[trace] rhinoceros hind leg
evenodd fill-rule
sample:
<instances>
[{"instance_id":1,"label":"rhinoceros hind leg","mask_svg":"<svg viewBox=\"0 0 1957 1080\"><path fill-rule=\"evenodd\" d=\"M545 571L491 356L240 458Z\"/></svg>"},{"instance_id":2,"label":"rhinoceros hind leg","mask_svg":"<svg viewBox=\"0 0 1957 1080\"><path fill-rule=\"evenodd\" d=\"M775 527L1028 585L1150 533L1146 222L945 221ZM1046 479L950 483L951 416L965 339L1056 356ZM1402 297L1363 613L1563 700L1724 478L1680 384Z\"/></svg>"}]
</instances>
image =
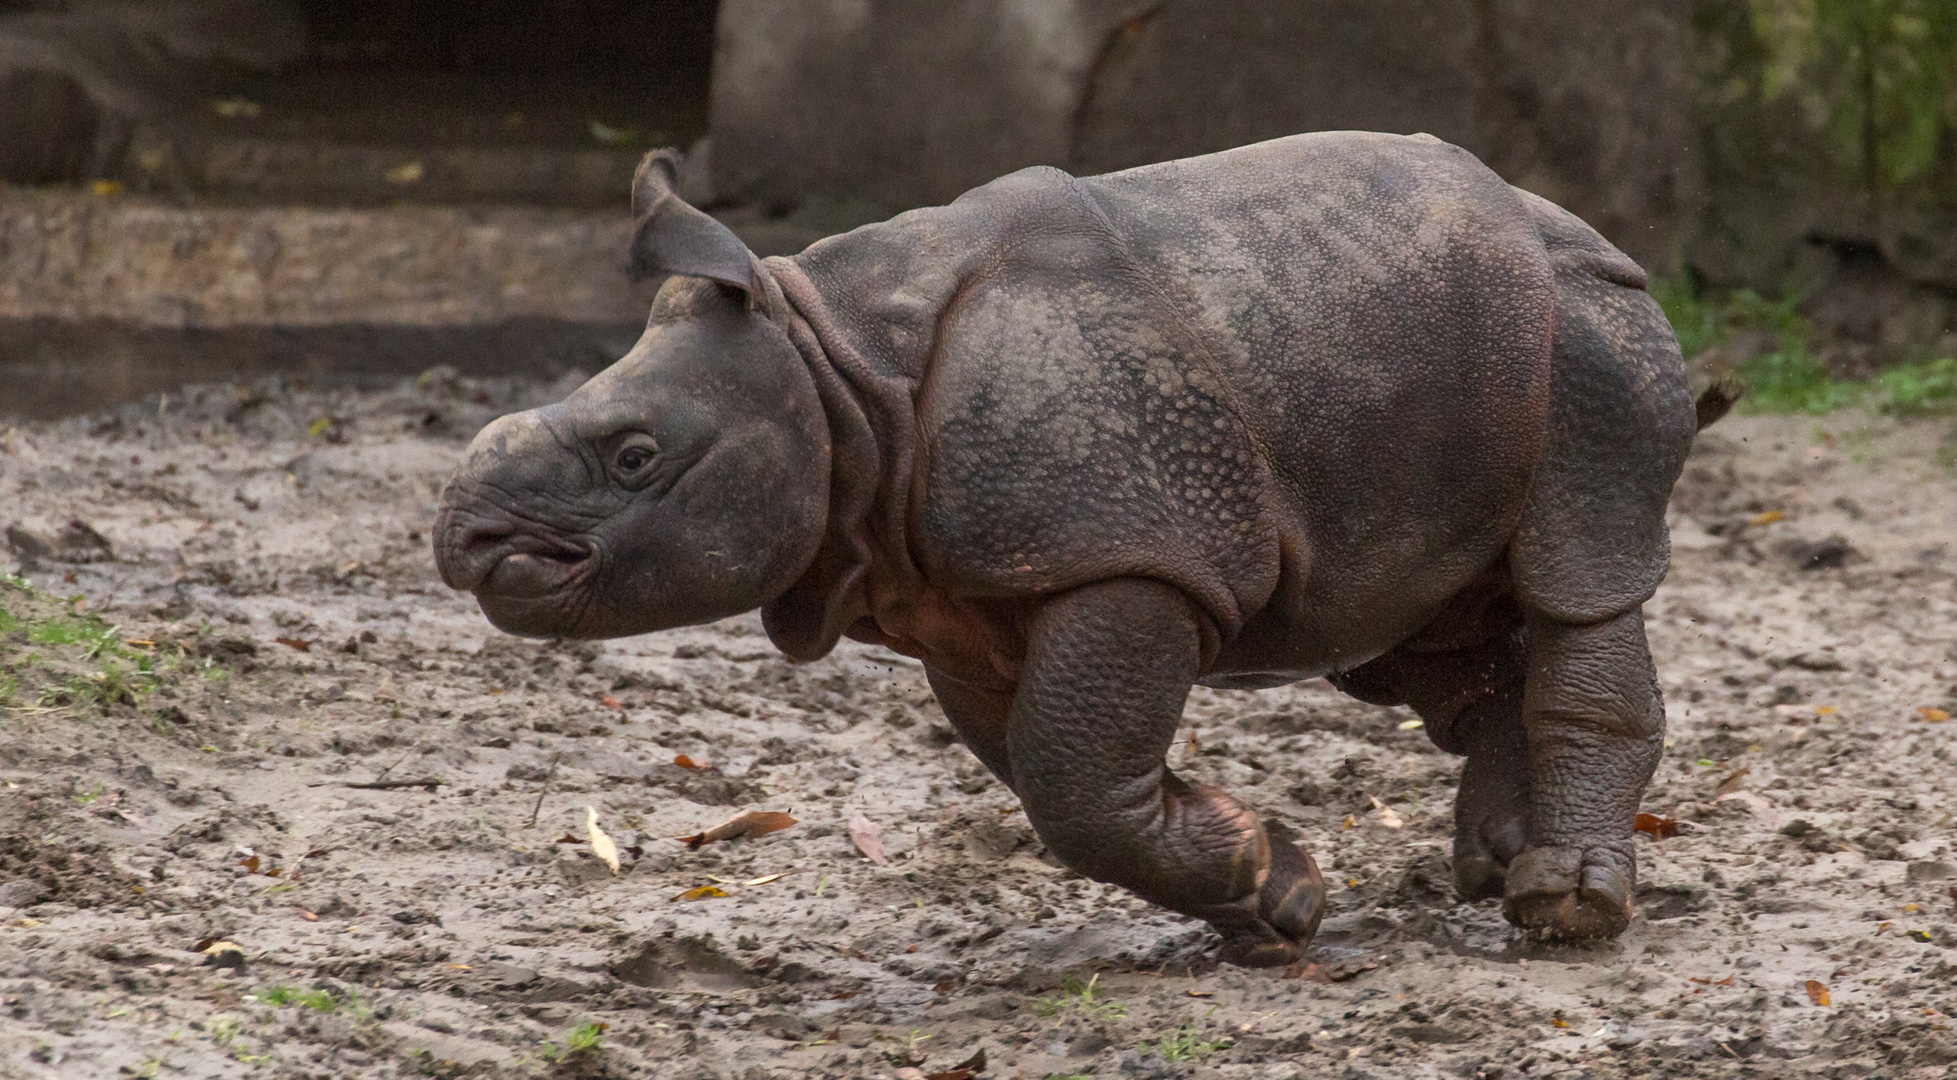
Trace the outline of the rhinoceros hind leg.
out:
<instances>
[{"instance_id":1,"label":"rhinoceros hind leg","mask_svg":"<svg viewBox=\"0 0 1957 1080\"><path fill-rule=\"evenodd\" d=\"M1523 716L1530 762L1527 846L1508 865L1504 911L1512 922L1550 937L1572 939L1614 936L1628 926L1636 871L1632 826L1639 802L1662 751L1664 715L1640 610L1664 576L1668 558L1665 506L1697 425L1677 342L1658 304L1645 292L1594 270L1594 263L1571 247L1553 247L1559 294L1551 376L1549 431L1508 556L1510 576L1526 625L1527 656Z\"/></svg>"},{"instance_id":2,"label":"rhinoceros hind leg","mask_svg":"<svg viewBox=\"0 0 1957 1080\"><path fill-rule=\"evenodd\" d=\"M1596 623L1574 625L1532 615L1528 625L1529 670L1523 710L1530 760L1528 843L1508 867L1504 911L1512 923L1556 939L1614 937L1628 926L1636 877L1636 856L1631 826L1640 800L1662 751L1663 709L1639 609Z\"/></svg>"}]
</instances>

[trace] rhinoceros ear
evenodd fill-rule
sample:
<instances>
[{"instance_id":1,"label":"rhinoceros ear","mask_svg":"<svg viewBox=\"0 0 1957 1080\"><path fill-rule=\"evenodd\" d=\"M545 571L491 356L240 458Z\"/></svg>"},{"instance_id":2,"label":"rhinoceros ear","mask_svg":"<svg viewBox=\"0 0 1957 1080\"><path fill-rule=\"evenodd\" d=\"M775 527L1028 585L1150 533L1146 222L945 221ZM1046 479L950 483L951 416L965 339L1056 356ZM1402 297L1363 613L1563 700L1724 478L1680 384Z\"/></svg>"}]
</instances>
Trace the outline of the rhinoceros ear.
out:
<instances>
[{"instance_id":1,"label":"rhinoceros ear","mask_svg":"<svg viewBox=\"0 0 1957 1080\"><path fill-rule=\"evenodd\" d=\"M709 215L684 202L676 192L681 155L671 147L648 153L635 172L631 206L636 223L631 244L631 273L639 279L671 274L704 277L742 291L752 305L766 302L757 259L733 232Z\"/></svg>"}]
</instances>

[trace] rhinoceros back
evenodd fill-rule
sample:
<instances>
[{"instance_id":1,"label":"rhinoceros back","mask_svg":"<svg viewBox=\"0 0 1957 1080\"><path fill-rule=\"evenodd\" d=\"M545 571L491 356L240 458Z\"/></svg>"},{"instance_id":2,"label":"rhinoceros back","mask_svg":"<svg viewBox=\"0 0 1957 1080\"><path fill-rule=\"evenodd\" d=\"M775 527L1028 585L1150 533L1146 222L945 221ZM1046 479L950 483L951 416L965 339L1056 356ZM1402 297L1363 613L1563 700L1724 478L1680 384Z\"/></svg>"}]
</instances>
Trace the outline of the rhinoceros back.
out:
<instances>
[{"instance_id":1,"label":"rhinoceros back","mask_svg":"<svg viewBox=\"0 0 1957 1080\"><path fill-rule=\"evenodd\" d=\"M1430 138L1327 132L1083 180L1052 169L1027 169L970 192L949 207L918 211L820 245L796 260L832 295L851 294L853 338L917 379L921 454L915 551L927 575L979 593L1048 592L1114 576L1147 576L1183 587L1229 636L1267 607L1327 638L1400 633L1498 556L1515 522L1542 444L1554 303L1551 270L1530 213L1502 181L1465 152Z\"/></svg>"}]
</instances>

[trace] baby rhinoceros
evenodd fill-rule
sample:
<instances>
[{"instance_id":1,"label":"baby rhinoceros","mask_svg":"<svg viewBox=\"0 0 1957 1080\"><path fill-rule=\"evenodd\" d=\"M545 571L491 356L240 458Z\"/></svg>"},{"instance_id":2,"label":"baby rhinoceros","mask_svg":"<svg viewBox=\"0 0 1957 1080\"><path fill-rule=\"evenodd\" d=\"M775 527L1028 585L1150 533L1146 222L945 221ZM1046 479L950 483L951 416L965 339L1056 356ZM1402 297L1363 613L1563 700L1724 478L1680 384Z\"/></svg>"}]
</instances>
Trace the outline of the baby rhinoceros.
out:
<instances>
[{"instance_id":1,"label":"baby rhinoceros","mask_svg":"<svg viewBox=\"0 0 1957 1080\"><path fill-rule=\"evenodd\" d=\"M1314 133L1087 179L1031 167L932 207L820 241L794 257L757 259L731 232L675 196L676 154L649 154L634 183L634 266L666 279L634 349L560 403L498 419L477 436L444 496L434 547L443 577L512 634L596 639L701 623L759 608L772 643L796 661L824 657L843 635L920 659L943 710L969 749L1012 790L1051 852L1079 872L1213 924L1228 961L1265 966L1298 960L1325 903L1320 872L1285 830L1218 788L1184 782L1164 766L1191 685L1258 689L1321 676L1365 702L1411 705L1438 746L1466 757L1455 813L1454 876L1463 899L1501 897L1509 921L1556 938L1614 937L1628 925L1635 882L1633 817L1661 750L1663 713L1640 610L1667 570L1666 502L1696 429L1730 404L1720 391L1693 405L1676 340L1639 267L1569 212L1507 184L1465 151L1428 136Z\"/></svg>"}]
</instances>

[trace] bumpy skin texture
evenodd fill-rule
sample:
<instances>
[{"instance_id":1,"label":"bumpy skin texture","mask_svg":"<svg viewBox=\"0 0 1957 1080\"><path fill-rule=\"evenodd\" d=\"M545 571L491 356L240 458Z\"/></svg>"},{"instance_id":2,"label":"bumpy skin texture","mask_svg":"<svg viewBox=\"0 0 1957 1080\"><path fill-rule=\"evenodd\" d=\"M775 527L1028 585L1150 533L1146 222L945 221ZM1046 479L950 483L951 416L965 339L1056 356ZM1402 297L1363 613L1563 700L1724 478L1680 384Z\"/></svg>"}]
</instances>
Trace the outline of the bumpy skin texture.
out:
<instances>
[{"instance_id":1,"label":"bumpy skin texture","mask_svg":"<svg viewBox=\"0 0 1957 1080\"><path fill-rule=\"evenodd\" d=\"M1366 701L1412 705L1442 748L1468 755L1457 809L1456 876L1464 897L1502 896L1511 921L1556 937L1613 936L1627 925L1635 880L1631 822L1661 744L1662 712L1639 611L1666 569L1665 503L1695 429L1678 348L1637 267L1570 214L1505 184L1462 150L1426 137L1329 132L1083 180L1051 169L1025 169L938 207L822 241L797 257L754 263L745 319L779 328L802 413L819 406L828 435L798 446L828 466L820 517L803 570L761 606L770 638L793 658L820 657L845 633L922 659L945 712L973 752L1021 797L1040 836L1071 867L1212 923L1239 964L1295 961L1316 927L1324 896L1316 868L1279 828L1222 792L1181 782L1163 764L1191 684L1262 687L1322 675ZM647 602L635 630L684 621ZM491 551L457 532L437 549ZM692 364L638 351L621 364ZM719 280L750 281L738 257ZM495 488L522 490L504 467Z\"/></svg>"}]
</instances>

